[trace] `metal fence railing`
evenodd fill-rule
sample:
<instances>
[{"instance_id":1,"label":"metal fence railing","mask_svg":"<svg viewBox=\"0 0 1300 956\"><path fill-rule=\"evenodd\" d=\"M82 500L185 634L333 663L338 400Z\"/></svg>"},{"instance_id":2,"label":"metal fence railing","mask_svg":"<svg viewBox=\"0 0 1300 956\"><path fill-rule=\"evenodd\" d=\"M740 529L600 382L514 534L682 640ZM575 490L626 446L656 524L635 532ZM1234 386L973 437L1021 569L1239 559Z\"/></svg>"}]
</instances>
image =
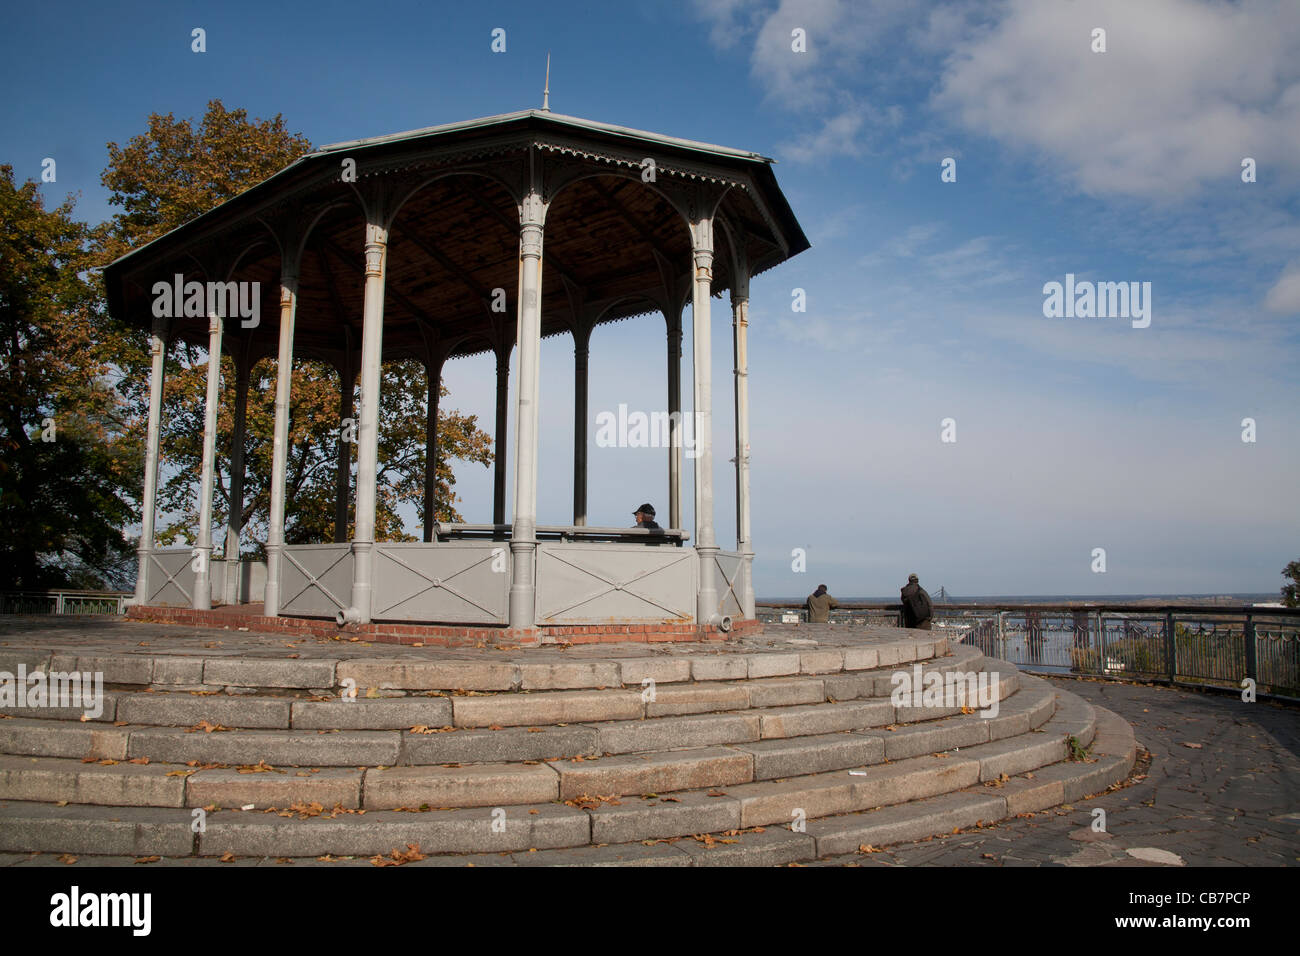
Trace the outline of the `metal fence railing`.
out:
<instances>
[{"instance_id":1,"label":"metal fence railing","mask_svg":"<svg viewBox=\"0 0 1300 956\"><path fill-rule=\"evenodd\" d=\"M125 614L127 602L133 597L131 592L86 591L81 590L60 590L56 591L0 591L0 614L46 615L99 614L118 615Z\"/></svg>"},{"instance_id":2,"label":"metal fence railing","mask_svg":"<svg viewBox=\"0 0 1300 956\"><path fill-rule=\"evenodd\" d=\"M1049 673L1067 673L1241 689L1247 678L1254 680L1258 695L1300 699L1300 609L1248 606L1122 605L948 605L934 605L933 629L980 649L985 655L1014 663L1024 669ZM852 604L831 612L830 623L901 625L901 604ZM759 619L769 623L797 623L807 620L806 610L795 604L761 603L757 609Z\"/></svg>"}]
</instances>

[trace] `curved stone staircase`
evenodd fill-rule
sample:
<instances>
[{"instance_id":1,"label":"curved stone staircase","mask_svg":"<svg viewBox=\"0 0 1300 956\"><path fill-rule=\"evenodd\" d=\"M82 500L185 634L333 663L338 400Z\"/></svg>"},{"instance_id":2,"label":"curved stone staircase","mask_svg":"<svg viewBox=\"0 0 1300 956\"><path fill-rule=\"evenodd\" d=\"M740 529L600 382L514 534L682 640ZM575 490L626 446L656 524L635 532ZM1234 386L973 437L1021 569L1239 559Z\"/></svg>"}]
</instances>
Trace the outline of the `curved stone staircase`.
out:
<instances>
[{"instance_id":1,"label":"curved stone staircase","mask_svg":"<svg viewBox=\"0 0 1300 956\"><path fill-rule=\"evenodd\" d=\"M365 863L376 856L434 864L769 865L800 861L932 836L1054 806L1103 790L1127 776L1137 754L1131 728L1114 714L946 638L888 628L838 629L837 644L800 640L798 629L770 628L738 644L657 649L555 649L422 658L211 657L149 651L74 658L56 649L3 650L0 664L105 673L104 710L92 721L78 710L0 710L0 852L72 854L111 863L134 856L250 863L266 857ZM1000 703L995 718L953 707L893 706L891 675L916 663L927 672L997 672Z\"/></svg>"}]
</instances>

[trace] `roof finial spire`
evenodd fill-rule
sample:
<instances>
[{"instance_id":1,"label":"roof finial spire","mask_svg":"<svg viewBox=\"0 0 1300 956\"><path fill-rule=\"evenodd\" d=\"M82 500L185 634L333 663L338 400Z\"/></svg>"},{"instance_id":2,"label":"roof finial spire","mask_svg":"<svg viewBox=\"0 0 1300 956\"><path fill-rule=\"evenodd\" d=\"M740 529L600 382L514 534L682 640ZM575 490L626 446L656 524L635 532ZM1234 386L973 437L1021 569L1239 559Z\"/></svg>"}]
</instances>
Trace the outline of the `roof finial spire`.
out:
<instances>
[{"instance_id":1,"label":"roof finial spire","mask_svg":"<svg viewBox=\"0 0 1300 956\"><path fill-rule=\"evenodd\" d=\"M547 58L546 77L544 92L544 97L542 111L549 112L549 75L550 55L548 50Z\"/></svg>"}]
</instances>

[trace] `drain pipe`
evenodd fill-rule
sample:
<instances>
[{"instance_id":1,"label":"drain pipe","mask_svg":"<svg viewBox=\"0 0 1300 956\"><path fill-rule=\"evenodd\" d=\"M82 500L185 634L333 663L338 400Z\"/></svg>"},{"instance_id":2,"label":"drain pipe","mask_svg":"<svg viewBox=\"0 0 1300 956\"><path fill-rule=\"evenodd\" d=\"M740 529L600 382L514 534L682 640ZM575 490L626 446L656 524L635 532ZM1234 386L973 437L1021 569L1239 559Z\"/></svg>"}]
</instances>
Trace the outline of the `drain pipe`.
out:
<instances>
[{"instance_id":1,"label":"drain pipe","mask_svg":"<svg viewBox=\"0 0 1300 956\"><path fill-rule=\"evenodd\" d=\"M339 627L360 624L361 620L361 615L359 609L355 607L348 607L339 610L336 615L336 622Z\"/></svg>"}]
</instances>

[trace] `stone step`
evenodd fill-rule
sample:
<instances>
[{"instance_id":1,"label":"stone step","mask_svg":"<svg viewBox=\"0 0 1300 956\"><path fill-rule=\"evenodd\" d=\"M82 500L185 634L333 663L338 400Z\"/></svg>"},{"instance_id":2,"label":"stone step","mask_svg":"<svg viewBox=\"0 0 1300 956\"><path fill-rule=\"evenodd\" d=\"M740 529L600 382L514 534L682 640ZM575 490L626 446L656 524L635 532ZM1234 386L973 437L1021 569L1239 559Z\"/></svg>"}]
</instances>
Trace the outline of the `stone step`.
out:
<instances>
[{"instance_id":1,"label":"stone step","mask_svg":"<svg viewBox=\"0 0 1300 956\"><path fill-rule=\"evenodd\" d=\"M360 766L564 758L649 751L787 738L895 726L900 740L918 732L905 729L907 721L928 723L961 713L955 708L893 707L888 700L866 700L712 713L680 717L546 724L536 726L492 724L440 733L443 727L415 724L402 731L230 728L217 718L238 719L225 712L228 706L247 701L241 698L222 698L218 710L209 705L218 698L184 696L149 703L155 717L171 716L186 721L208 714L189 728L128 725L122 727L76 722L19 718L0 720L0 753L31 756L126 759L146 758L154 762L288 765L301 767ZM631 691L602 692L625 697L611 702L586 699L575 705L570 696L602 693L585 691L510 696L514 698L552 698L525 711L528 716L580 716L584 708L599 715L636 713L624 695L641 696ZM1019 700L1013 695L998 705L1009 712L988 722L1004 736L1027 722L1027 716L1015 723L1010 717L1044 705L1040 694ZM445 717L445 699L423 698L410 701L417 708L401 711L402 717ZM251 722L258 714L284 717L286 700L259 699L242 722ZM1000 693L1011 694L1021 678L1013 672L999 682ZM332 705L347 716L374 702ZM915 746L936 750L922 733ZM481 725L489 714L469 722Z\"/></svg>"},{"instance_id":2,"label":"stone step","mask_svg":"<svg viewBox=\"0 0 1300 956\"><path fill-rule=\"evenodd\" d=\"M431 857L420 865L508 864L521 865L774 865L854 851L861 844L878 846L950 832L953 827L987 823L1096 792L1124 778L1136 752L1131 727L1099 707L1090 718L1096 726L1093 763L1060 762L1005 781L993 775L999 754L977 748L944 758L918 758L877 767L875 779L853 778L859 799L882 801L894 795L909 801L817 818L805 809L806 825L795 814L760 833L740 832L746 812L760 813L764 802L738 786L716 797L700 792L681 792L675 802L634 800L587 809L553 804L407 813L392 811L221 812L207 812L202 833L192 834L190 811L70 805L66 807L7 801L0 803L0 852L67 852L84 854L185 856L196 851L211 860L227 852L242 857L368 856L417 843L426 854L494 854L490 857ZM976 779L958 791L924 795L941 776L971 781L973 764ZM643 848L638 841L646 839L676 841ZM1081 716L1068 728L1087 734ZM667 835L657 838L637 835L657 831ZM942 770L943 759L959 761ZM546 848L566 849L543 856Z\"/></svg>"},{"instance_id":3,"label":"stone step","mask_svg":"<svg viewBox=\"0 0 1300 956\"><path fill-rule=\"evenodd\" d=\"M230 728L276 729L402 730L417 726L441 727L536 726L595 721L610 721L817 704L879 696L888 698L895 670L780 677L756 676L738 682L721 679L736 673L718 664L747 660L743 655L691 661L677 659L615 662L624 669L636 666L633 675L657 673L666 678L691 678L687 670L694 668L704 682L656 685L635 690L528 691L549 681L518 678L539 666L561 673L580 664L523 664L468 662L363 661L338 664L375 665L370 671L356 671L377 684L339 685L360 695L345 698L328 689L309 700L296 696L302 691L285 689L294 679L285 668L301 662L266 660L221 660L210 671L231 684L175 685L171 691L105 693L103 711L92 720L164 727L192 727L204 721ZM407 694L392 685L417 683L428 668L465 665L467 670L444 683L470 683L469 696L365 696ZM756 675L802 668L813 673L835 662L811 656L833 652L807 651L792 655L766 654L750 656L769 665L765 670L751 660L748 670ZM952 655L922 662L923 673L979 672L986 664L977 649L958 646ZM20 719L82 720L79 708L10 708L8 713ZM879 649L849 648L835 650L836 660L857 666L878 659ZM90 657L58 659L64 666L110 666L106 658ZM194 676L171 664L166 673L181 679ZM310 679L327 680L326 672L318 667L310 670ZM399 668L392 680L379 679L392 667ZM122 663L115 677L130 676ZM548 683L562 685L567 680L557 678ZM610 676L596 669L597 680Z\"/></svg>"},{"instance_id":4,"label":"stone step","mask_svg":"<svg viewBox=\"0 0 1300 956\"><path fill-rule=\"evenodd\" d=\"M327 765L372 753L378 743L391 756L391 734L187 733L159 728L136 728L126 751L145 765L20 756L0 757L0 799L41 800L129 806L285 806L299 802L383 809L398 807L509 805L598 794L616 796L728 785L844 769L1003 739L1003 723L1019 724L1021 715L1037 726L1050 717L1055 693L1045 684L1021 692L1011 703L1019 712L988 719L969 714L908 727L759 741L759 716L717 715L550 729L534 734L516 728L405 736L398 770L366 770L363 801L362 770L298 769L272 757L308 748L317 763ZM627 732L656 724L668 725L650 738L659 745L642 753L596 758L607 741L637 742ZM190 768L178 760L184 755L203 763L236 764L237 768ZM526 782L517 793L510 784L520 781L549 781L541 790ZM729 747L710 747L710 737L728 736ZM1004 748L1010 759L1025 759L1018 745ZM572 751L567 762L548 754L555 749ZM538 769L520 764L554 760ZM707 733L692 734L692 725L703 725ZM432 767L428 764L461 764L469 766Z\"/></svg>"},{"instance_id":5,"label":"stone step","mask_svg":"<svg viewBox=\"0 0 1300 956\"><path fill-rule=\"evenodd\" d=\"M252 730L206 732L153 727L130 727L128 750L129 759L147 758L151 761L184 765L191 761L239 766L263 763L276 767L361 767L392 766L399 761L403 735L397 731L298 731Z\"/></svg>"},{"instance_id":6,"label":"stone step","mask_svg":"<svg viewBox=\"0 0 1300 956\"><path fill-rule=\"evenodd\" d=\"M138 765L116 762L106 765L56 758L9 756L0 756L0 800L42 801L124 807L181 807L185 805L185 777L171 772L177 768L163 764Z\"/></svg>"},{"instance_id":7,"label":"stone step","mask_svg":"<svg viewBox=\"0 0 1300 956\"><path fill-rule=\"evenodd\" d=\"M225 688L318 690L345 686L346 681L383 690L507 691L639 688L647 677L657 683L723 681L766 677L848 673L892 667L946 655L950 646L944 636L909 633L905 640L875 637L860 643L812 648L758 647L754 641L727 647L677 648L673 657L650 656L589 659L570 653L566 659L538 660L538 655L565 655L566 651L543 649L528 659L501 658L497 653L469 658L448 657L430 648L430 657L285 657L265 648L167 655L153 650L112 653L69 654L57 648L15 647L0 648L0 672L15 673L20 665L29 673L54 671L100 674L104 684L123 689L134 687L209 689Z\"/></svg>"},{"instance_id":8,"label":"stone step","mask_svg":"<svg viewBox=\"0 0 1300 956\"><path fill-rule=\"evenodd\" d=\"M858 731L893 726L897 740L889 745L886 757L906 756L906 739L917 754L981 738L983 718L950 736L951 726L926 726L961 711L954 707L893 707L888 700L866 700L657 718L537 726L501 725L439 732L443 727L416 724L402 731L228 729L221 719L283 721L300 706L322 703L275 698L139 694L140 706L124 698L121 710L159 719L206 720L189 727L96 726L78 722L13 718L0 721L0 752L29 756L126 759L146 758L152 762L309 767L418 765L422 764L540 760L652 751ZM635 713L641 695L630 691L607 691L614 701L596 699L602 692L580 691L513 695L499 698L463 698L468 701L528 700L530 710L512 716L580 716L584 708L599 715ZM1010 666L988 662L999 676L999 716L987 721L990 740L1025 730L1048 702L1042 695L1013 696L1022 677ZM444 718L459 705L438 697L325 704L346 718L371 706L390 716L353 721L361 725L419 718ZM743 688L720 684L702 689L709 694L743 692ZM310 713L311 722L328 723L329 714ZM243 718L234 708L247 704ZM468 722L482 723L491 713ZM676 688L690 693L700 688Z\"/></svg>"}]
</instances>

